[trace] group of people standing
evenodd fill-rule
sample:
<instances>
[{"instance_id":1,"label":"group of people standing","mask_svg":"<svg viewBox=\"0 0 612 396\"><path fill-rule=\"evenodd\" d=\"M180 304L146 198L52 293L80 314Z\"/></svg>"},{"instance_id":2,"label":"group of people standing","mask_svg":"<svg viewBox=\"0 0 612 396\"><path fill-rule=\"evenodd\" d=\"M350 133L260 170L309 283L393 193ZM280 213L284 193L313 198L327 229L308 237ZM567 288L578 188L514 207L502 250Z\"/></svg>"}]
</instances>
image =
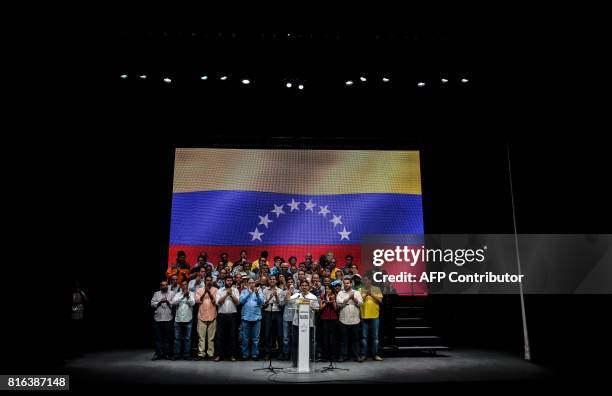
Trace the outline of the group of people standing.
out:
<instances>
[{"instance_id":1,"label":"group of people standing","mask_svg":"<svg viewBox=\"0 0 612 396\"><path fill-rule=\"evenodd\" d=\"M368 357L380 361L378 337L380 305L384 299L381 287L374 285L370 275L360 276L351 255L346 255L344 267L338 268L332 252L322 255L318 261L313 261L312 254L306 254L304 262L297 264L297 258L292 256L287 262L281 257L275 256L272 264L268 264L268 252L262 251L258 260L250 263L244 250L236 262L229 261L227 253L222 253L217 265L212 264L205 253L200 254L194 266L188 266L184 252L178 252L176 262L170 266L151 300L154 315L156 350L153 359L238 360L259 360L261 355L266 360L275 355L278 360L291 360L297 366L298 303L307 303L310 307L310 339L311 356L318 360L344 361L350 358L363 363Z\"/></svg>"}]
</instances>

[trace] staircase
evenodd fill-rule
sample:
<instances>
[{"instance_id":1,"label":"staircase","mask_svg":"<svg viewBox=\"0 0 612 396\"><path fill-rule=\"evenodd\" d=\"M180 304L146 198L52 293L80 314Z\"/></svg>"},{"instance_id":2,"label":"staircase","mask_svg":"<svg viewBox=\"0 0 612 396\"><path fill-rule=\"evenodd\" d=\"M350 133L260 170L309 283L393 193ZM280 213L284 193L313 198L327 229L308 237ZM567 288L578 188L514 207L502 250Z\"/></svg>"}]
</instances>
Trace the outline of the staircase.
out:
<instances>
[{"instance_id":1,"label":"staircase","mask_svg":"<svg viewBox=\"0 0 612 396\"><path fill-rule=\"evenodd\" d=\"M425 353L435 355L438 351L450 349L436 333L432 325L427 319L427 297L387 295L389 302L383 307L385 318L382 326L382 352L387 356L407 356Z\"/></svg>"}]
</instances>

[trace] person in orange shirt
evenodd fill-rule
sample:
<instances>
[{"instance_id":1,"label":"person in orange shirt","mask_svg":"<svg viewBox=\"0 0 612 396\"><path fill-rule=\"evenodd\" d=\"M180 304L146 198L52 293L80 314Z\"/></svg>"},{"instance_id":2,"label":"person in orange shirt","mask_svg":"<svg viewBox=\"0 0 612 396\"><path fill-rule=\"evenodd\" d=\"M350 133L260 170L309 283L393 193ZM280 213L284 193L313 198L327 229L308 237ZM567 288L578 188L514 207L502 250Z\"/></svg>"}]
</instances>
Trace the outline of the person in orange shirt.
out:
<instances>
[{"instance_id":1,"label":"person in orange shirt","mask_svg":"<svg viewBox=\"0 0 612 396\"><path fill-rule=\"evenodd\" d=\"M198 320L197 331L199 336L198 353L197 360L201 360L207 356L213 358L215 353L214 346L214 340L216 332L216 323L217 311L215 303L216 294L218 290L213 284L212 276L208 273L205 277L205 286L197 290L195 297L196 303L199 304L198 311ZM209 343L206 349L206 342Z\"/></svg>"},{"instance_id":2,"label":"person in orange shirt","mask_svg":"<svg viewBox=\"0 0 612 396\"><path fill-rule=\"evenodd\" d=\"M171 265L166 272L166 278L170 281L175 274L178 278L178 284L180 284L185 280L189 281L190 271L189 266L186 261L186 255L184 251L179 251L177 254L177 258L175 263Z\"/></svg>"}]
</instances>

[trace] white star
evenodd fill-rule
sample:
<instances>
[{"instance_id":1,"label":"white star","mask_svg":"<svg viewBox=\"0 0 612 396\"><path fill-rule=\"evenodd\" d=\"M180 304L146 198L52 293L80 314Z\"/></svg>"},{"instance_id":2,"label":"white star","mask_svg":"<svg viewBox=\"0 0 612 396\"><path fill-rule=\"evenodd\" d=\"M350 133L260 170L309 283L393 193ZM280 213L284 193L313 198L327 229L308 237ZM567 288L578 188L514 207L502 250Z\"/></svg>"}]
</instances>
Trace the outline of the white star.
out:
<instances>
[{"instance_id":1,"label":"white star","mask_svg":"<svg viewBox=\"0 0 612 396\"><path fill-rule=\"evenodd\" d=\"M260 232L259 233L257 226L254 232L250 232L248 233L252 235L252 241L255 240L259 240L260 242L262 241L261 236L265 234Z\"/></svg>"},{"instance_id":2,"label":"white star","mask_svg":"<svg viewBox=\"0 0 612 396\"><path fill-rule=\"evenodd\" d=\"M322 214L325 218L326 216L326 214L330 213L330 210L327 209L328 206L319 206L320 208L319 214Z\"/></svg>"},{"instance_id":3,"label":"white star","mask_svg":"<svg viewBox=\"0 0 612 396\"><path fill-rule=\"evenodd\" d=\"M294 210L298 210L299 212L299 204L302 202L299 202L295 201L292 197L292 202L286 204L290 206L290 211L293 212Z\"/></svg>"},{"instance_id":4,"label":"white star","mask_svg":"<svg viewBox=\"0 0 612 396\"><path fill-rule=\"evenodd\" d=\"M257 216L260 218L260 222L259 225L263 225L262 224L267 228L269 223L274 222L267 217L270 215L266 214L265 216Z\"/></svg>"},{"instance_id":5,"label":"white star","mask_svg":"<svg viewBox=\"0 0 612 396\"><path fill-rule=\"evenodd\" d=\"M338 225L338 224L342 224L341 220L340 220L342 216L339 216L333 215L333 219L329 221L333 223L334 223L334 227Z\"/></svg>"},{"instance_id":6,"label":"white star","mask_svg":"<svg viewBox=\"0 0 612 396\"><path fill-rule=\"evenodd\" d=\"M313 207L317 205L313 203L312 202L310 199L309 201L304 203L306 207L305 210L308 210L313 211Z\"/></svg>"},{"instance_id":7,"label":"white star","mask_svg":"<svg viewBox=\"0 0 612 396\"><path fill-rule=\"evenodd\" d=\"M347 236L352 232L346 230L345 226L344 228L343 226L343 231L337 233L341 235L341 240L345 239L349 240L351 239Z\"/></svg>"},{"instance_id":8,"label":"white star","mask_svg":"<svg viewBox=\"0 0 612 396\"><path fill-rule=\"evenodd\" d=\"M275 203L274 205L275 209L270 212L272 212L276 213L277 217L277 219L280 215L281 214L286 214L282 209L284 205L279 205L278 207Z\"/></svg>"}]
</instances>

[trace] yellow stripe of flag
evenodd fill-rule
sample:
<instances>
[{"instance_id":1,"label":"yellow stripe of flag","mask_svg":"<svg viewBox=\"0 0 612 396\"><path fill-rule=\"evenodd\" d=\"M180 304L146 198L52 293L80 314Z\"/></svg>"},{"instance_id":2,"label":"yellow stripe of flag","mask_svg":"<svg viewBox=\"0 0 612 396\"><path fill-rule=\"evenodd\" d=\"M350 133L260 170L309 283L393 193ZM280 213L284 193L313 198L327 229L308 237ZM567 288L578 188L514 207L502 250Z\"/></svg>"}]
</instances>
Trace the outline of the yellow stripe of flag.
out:
<instances>
[{"instance_id":1,"label":"yellow stripe of flag","mask_svg":"<svg viewBox=\"0 0 612 396\"><path fill-rule=\"evenodd\" d=\"M184 192L219 190L238 190L310 195L366 193L378 193L421 194L420 164L418 151L321 150L247 149L176 148L173 192L177 193Z\"/></svg>"}]
</instances>

